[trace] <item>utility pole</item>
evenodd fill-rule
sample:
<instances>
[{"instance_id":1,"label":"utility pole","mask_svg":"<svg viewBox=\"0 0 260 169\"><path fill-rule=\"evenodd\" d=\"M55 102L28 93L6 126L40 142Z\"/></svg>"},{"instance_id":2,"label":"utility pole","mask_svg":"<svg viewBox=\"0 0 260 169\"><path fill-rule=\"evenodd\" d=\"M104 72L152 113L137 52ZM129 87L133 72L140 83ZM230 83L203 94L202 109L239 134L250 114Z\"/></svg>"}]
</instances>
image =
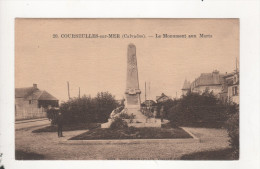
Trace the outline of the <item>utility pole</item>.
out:
<instances>
[{"instance_id":1,"label":"utility pole","mask_svg":"<svg viewBox=\"0 0 260 169\"><path fill-rule=\"evenodd\" d=\"M70 91L69 86L69 82L67 82L68 92L68 97L70 101Z\"/></svg>"},{"instance_id":2,"label":"utility pole","mask_svg":"<svg viewBox=\"0 0 260 169\"><path fill-rule=\"evenodd\" d=\"M236 74L238 72L237 69L237 56L236 59Z\"/></svg>"},{"instance_id":3,"label":"utility pole","mask_svg":"<svg viewBox=\"0 0 260 169\"><path fill-rule=\"evenodd\" d=\"M152 82L149 82L149 100L151 100L150 93L150 83Z\"/></svg>"},{"instance_id":4,"label":"utility pole","mask_svg":"<svg viewBox=\"0 0 260 169\"><path fill-rule=\"evenodd\" d=\"M146 81L145 84L145 102L147 100L146 95Z\"/></svg>"},{"instance_id":5,"label":"utility pole","mask_svg":"<svg viewBox=\"0 0 260 169\"><path fill-rule=\"evenodd\" d=\"M151 109L150 106L151 108L150 102L151 98L150 97L150 80L149 82L149 110L151 110Z\"/></svg>"},{"instance_id":6,"label":"utility pole","mask_svg":"<svg viewBox=\"0 0 260 169\"><path fill-rule=\"evenodd\" d=\"M80 97L80 86L79 88L79 99Z\"/></svg>"}]
</instances>

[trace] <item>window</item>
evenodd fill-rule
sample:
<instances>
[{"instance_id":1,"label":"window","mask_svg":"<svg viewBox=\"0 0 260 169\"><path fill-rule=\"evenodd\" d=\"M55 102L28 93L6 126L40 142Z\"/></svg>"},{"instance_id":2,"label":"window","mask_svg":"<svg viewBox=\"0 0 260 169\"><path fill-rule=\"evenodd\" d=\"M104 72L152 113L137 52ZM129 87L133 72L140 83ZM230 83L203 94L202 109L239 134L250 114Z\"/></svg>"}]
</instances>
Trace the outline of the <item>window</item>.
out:
<instances>
[{"instance_id":1,"label":"window","mask_svg":"<svg viewBox=\"0 0 260 169\"><path fill-rule=\"evenodd\" d=\"M238 94L238 87L236 86L234 87L232 87L232 94L233 96L237 96Z\"/></svg>"}]
</instances>

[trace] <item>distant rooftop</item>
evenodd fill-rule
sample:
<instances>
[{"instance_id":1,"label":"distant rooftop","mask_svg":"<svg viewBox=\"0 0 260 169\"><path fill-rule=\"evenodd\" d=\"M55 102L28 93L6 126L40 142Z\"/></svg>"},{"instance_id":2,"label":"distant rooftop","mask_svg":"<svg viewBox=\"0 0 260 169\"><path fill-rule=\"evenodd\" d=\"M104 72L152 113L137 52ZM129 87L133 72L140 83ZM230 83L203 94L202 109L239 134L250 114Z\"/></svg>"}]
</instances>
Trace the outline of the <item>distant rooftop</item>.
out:
<instances>
[{"instance_id":1,"label":"distant rooftop","mask_svg":"<svg viewBox=\"0 0 260 169\"><path fill-rule=\"evenodd\" d=\"M51 95L51 94L44 90L43 91L39 89L38 89L36 84L34 84L33 87L17 88L15 88L15 98L22 98L29 99L29 97L37 100L58 100L58 99Z\"/></svg>"},{"instance_id":2,"label":"distant rooftop","mask_svg":"<svg viewBox=\"0 0 260 169\"><path fill-rule=\"evenodd\" d=\"M182 88L182 90L189 90L191 87L191 85L189 81L188 82L186 78L185 80Z\"/></svg>"},{"instance_id":3,"label":"distant rooftop","mask_svg":"<svg viewBox=\"0 0 260 169\"><path fill-rule=\"evenodd\" d=\"M201 73L201 75L192 82L191 87L204 86L217 85L221 85L224 81L224 74L220 74L219 71L216 70L211 73Z\"/></svg>"}]
</instances>

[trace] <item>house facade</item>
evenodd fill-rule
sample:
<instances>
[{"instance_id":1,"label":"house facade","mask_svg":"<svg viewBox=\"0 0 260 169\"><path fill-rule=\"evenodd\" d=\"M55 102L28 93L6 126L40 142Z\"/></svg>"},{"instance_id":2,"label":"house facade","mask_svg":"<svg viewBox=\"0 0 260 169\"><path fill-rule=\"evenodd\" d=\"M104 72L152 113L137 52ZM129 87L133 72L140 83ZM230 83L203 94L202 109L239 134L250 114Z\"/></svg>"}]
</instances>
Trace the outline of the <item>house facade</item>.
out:
<instances>
[{"instance_id":1,"label":"house facade","mask_svg":"<svg viewBox=\"0 0 260 169\"><path fill-rule=\"evenodd\" d=\"M224 74L220 74L219 71L215 70L211 73L203 73L190 84L190 88L191 92L198 93L200 94L207 90L210 92L211 92L218 97L219 97L219 93L221 93L222 89L222 85L224 82Z\"/></svg>"},{"instance_id":2,"label":"house facade","mask_svg":"<svg viewBox=\"0 0 260 169\"><path fill-rule=\"evenodd\" d=\"M38 85L34 83L32 87L22 88L16 88L15 91L15 119L18 120L25 119L29 119L45 117L47 116L46 111L48 107L58 107L59 103L59 100L44 90L40 90L37 86Z\"/></svg>"},{"instance_id":3,"label":"house facade","mask_svg":"<svg viewBox=\"0 0 260 169\"><path fill-rule=\"evenodd\" d=\"M224 77L224 82L222 86L222 92L220 94L220 98L222 102L233 102L239 104L239 73L240 72L236 71L235 72L227 74Z\"/></svg>"},{"instance_id":4,"label":"house facade","mask_svg":"<svg viewBox=\"0 0 260 169\"><path fill-rule=\"evenodd\" d=\"M184 84L182 89L183 95L186 95L189 91L194 93L198 93L200 94L207 90L210 92L214 92L212 93L223 102L228 102L226 101L233 102L239 104L239 71L232 72L232 73L221 74L216 70L211 73L203 73L191 83L189 83L185 78Z\"/></svg>"}]
</instances>

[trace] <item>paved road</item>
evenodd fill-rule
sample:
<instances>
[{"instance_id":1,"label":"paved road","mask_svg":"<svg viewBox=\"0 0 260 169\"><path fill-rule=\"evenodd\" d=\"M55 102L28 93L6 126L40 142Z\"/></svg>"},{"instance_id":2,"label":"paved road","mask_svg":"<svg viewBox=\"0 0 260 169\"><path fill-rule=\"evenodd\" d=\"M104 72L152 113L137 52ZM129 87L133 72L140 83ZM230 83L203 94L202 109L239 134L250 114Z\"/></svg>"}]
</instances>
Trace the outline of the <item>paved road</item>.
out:
<instances>
[{"instance_id":1,"label":"paved road","mask_svg":"<svg viewBox=\"0 0 260 169\"><path fill-rule=\"evenodd\" d=\"M228 140L228 136L226 130L222 129L191 128L186 128L197 137L201 140L201 142L193 143L172 143L165 145L160 143L146 144L117 144L95 145L81 144L83 145L67 144L63 144L59 141L68 139L81 133L86 132L86 130L66 132L64 132L64 137L58 138L56 132L38 133L31 133L34 129L24 129L16 131L15 138L16 150L21 150L27 152L31 152L40 154L44 155L44 159L49 160L83 160L106 159L169 159L179 159L182 155L200 151L211 150L223 149L229 147Z\"/></svg>"},{"instance_id":2,"label":"paved road","mask_svg":"<svg viewBox=\"0 0 260 169\"><path fill-rule=\"evenodd\" d=\"M46 118L41 118L43 119L34 119L28 120L16 121L15 124L15 130L18 130L32 128L41 126L45 126L50 125L50 121Z\"/></svg>"}]
</instances>

